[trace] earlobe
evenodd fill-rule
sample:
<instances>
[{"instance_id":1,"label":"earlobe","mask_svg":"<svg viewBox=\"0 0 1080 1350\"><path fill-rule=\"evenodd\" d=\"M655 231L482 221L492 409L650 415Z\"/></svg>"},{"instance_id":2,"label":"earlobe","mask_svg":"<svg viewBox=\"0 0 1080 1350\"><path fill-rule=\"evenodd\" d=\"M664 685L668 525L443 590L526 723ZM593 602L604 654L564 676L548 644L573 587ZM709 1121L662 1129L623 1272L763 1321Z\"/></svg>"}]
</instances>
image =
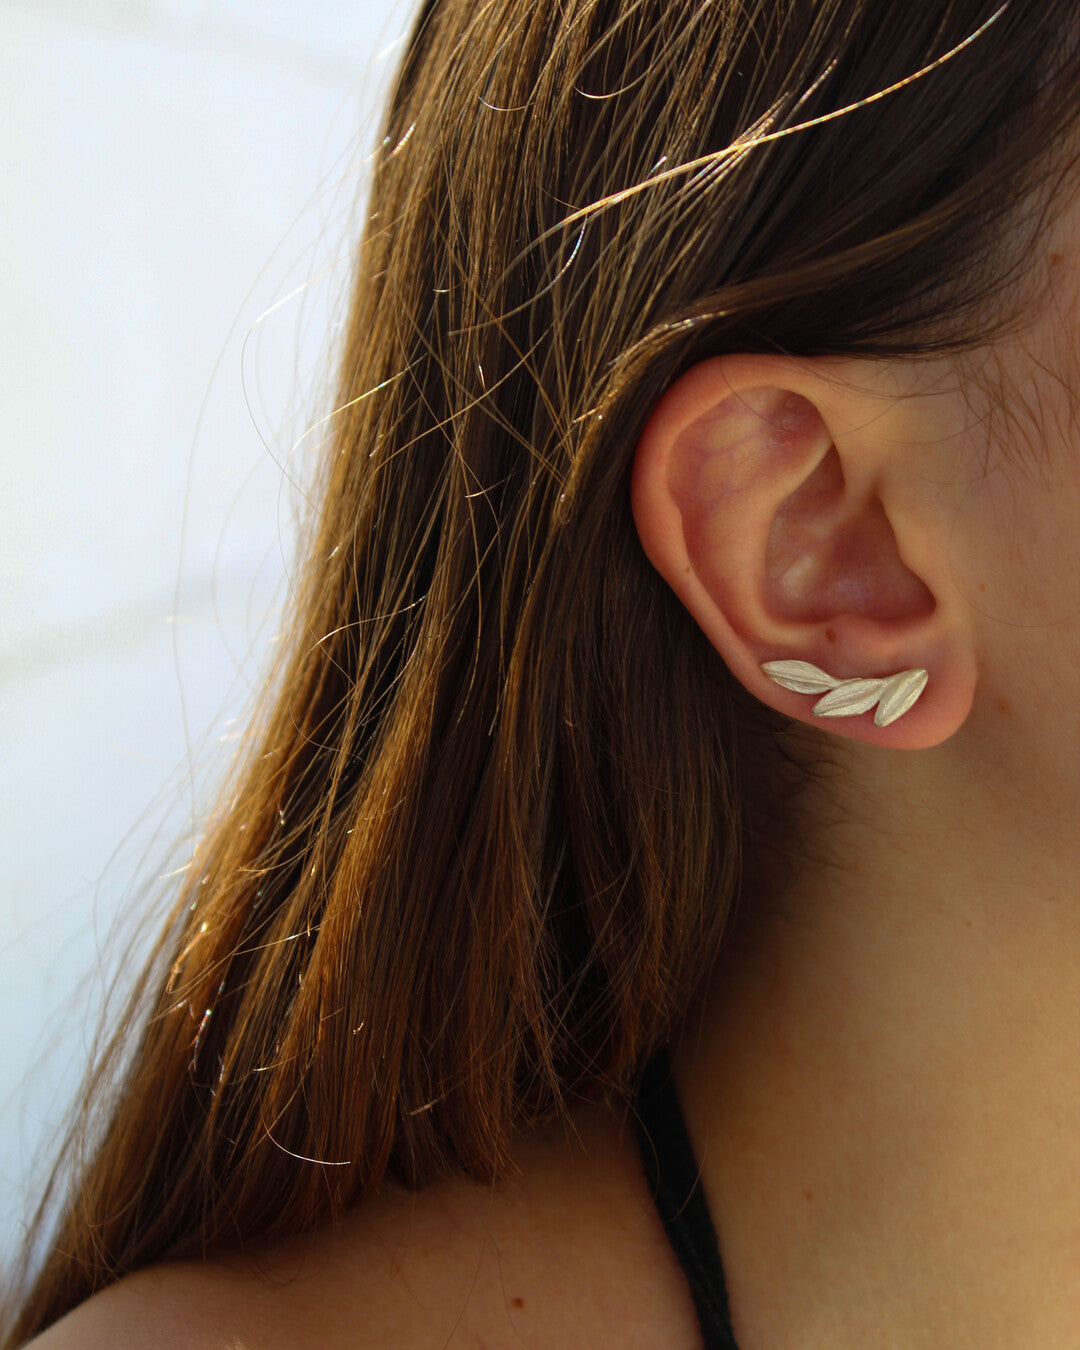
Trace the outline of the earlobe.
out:
<instances>
[{"instance_id":1,"label":"earlobe","mask_svg":"<svg viewBox=\"0 0 1080 1350\"><path fill-rule=\"evenodd\" d=\"M730 356L704 361L679 377L656 406L637 446L632 483L633 513L645 551L735 674L756 696L791 715L841 735L897 748L925 748L948 738L965 719L973 697L975 672L970 636L951 584L946 538L936 538L934 516L915 511L902 485L908 423L903 401L839 378L836 363L785 357Z\"/></svg>"}]
</instances>

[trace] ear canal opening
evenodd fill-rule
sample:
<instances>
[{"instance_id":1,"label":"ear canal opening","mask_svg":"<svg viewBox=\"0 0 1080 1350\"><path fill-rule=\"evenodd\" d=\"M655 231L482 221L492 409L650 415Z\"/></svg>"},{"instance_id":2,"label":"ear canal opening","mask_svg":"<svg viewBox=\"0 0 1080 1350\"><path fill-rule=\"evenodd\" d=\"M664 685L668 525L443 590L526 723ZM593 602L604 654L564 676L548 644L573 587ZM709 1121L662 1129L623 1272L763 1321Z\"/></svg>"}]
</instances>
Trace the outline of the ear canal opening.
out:
<instances>
[{"instance_id":1,"label":"ear canal opening","mask_svg":"<svg viewBox=\"0 0 1080 1350\"><path fill-rule=\"evenodd\" d=\"M839 453L832 445L811 473L778 507L770 528L765 561L765 584L770 607L777 616L794 622L821 623L848 613L885 623L931 613L936 606L932 593L902 560L893 529L880 498L859 504L850 500Z\"/></svg>"}]
</instances>

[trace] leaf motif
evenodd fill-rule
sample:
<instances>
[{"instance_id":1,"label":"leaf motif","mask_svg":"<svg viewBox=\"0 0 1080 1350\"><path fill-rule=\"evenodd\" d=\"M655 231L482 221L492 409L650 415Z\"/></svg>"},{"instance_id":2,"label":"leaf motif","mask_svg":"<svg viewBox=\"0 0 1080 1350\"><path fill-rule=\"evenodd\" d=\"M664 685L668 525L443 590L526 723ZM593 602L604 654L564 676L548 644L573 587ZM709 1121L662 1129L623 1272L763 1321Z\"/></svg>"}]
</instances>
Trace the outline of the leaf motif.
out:
<instances>
[{"instance_id":1,"label":"leaf motif","mask_svg":"<svg viewBox=\"0 0 1080 1350\"><path fill-rule=\"evenodd\" d=\"M910 709L919 698L928 681L928 672L922 667L901 672L888 678L885 683L874 719L876 725L884 727L896 720Z\"/></svg>"},{"instance_id":2,"label":"leaf motif","mask_svg":"<svg viewBox=\"0 0 1080 1350\"><path fill-rule=\"evenodd\" d=\"M802 660L781 660L762 664L762 669L769 678L781 686L794 692L805 694L820 694L835 688L842 682L810 663Z\"/></svg>"},{"instance_id":3,"label":"leaf motif","mask_svg":"<svg viewBox=\"0 0 1080 1350\"><path fill-rule=\"evenodd\" d=\"M812 711L816 716L828 717L853 716L867 711L876 704L886 683L883 678L856 678L841 682L815 704Z\"/></svg>"}]
</instances>

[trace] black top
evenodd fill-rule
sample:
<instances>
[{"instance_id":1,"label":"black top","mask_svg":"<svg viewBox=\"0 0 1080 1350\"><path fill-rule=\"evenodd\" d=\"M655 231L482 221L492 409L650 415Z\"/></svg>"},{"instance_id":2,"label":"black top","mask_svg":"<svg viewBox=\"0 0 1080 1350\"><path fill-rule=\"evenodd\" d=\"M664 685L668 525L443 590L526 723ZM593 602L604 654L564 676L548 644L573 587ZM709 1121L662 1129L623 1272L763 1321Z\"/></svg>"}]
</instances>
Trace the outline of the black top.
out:
<instances>
[{"instance_id":1,"label":"black top","mask_svg":"<svg viewBox=\"0 0 1080 1350\"><path fill-rule=\"evenodd\" d=\"M726 1287L716 1233L700 1181L700 1173L671 1077L666 1053L662 1050L647 1064L636 1099L635 1124L646 1177L660 1217L673 1250L685 1274L693 1298L704 1340L705 1350L738 1350L730 1319Z\"/></svg>"}]
</instances>

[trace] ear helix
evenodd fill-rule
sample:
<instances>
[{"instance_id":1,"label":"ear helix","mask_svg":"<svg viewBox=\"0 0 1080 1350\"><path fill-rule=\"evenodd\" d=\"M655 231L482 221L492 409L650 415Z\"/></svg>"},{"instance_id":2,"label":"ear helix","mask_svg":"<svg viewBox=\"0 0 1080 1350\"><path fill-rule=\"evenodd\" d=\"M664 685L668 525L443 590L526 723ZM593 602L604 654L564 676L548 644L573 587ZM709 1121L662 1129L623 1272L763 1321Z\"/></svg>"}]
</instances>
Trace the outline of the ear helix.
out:
<instances>
[{"instance_id":1,"label":"ear helix","mask_svg":"<svg viewBox=\"0 0 1080 1350\"><path fill-rule=\"evenodd\" d=\"M855 716L876 707L874 723L882 728L895 721L914 706L928 682L928 671L921 668L909 669L887 677L838 679L808 662L797 660L781 660L764 663L761 667L767 677L780 686L798 693L822 695L814 705L812 712L819 717L838 717Z\"/></svg>"}]
</instances>

